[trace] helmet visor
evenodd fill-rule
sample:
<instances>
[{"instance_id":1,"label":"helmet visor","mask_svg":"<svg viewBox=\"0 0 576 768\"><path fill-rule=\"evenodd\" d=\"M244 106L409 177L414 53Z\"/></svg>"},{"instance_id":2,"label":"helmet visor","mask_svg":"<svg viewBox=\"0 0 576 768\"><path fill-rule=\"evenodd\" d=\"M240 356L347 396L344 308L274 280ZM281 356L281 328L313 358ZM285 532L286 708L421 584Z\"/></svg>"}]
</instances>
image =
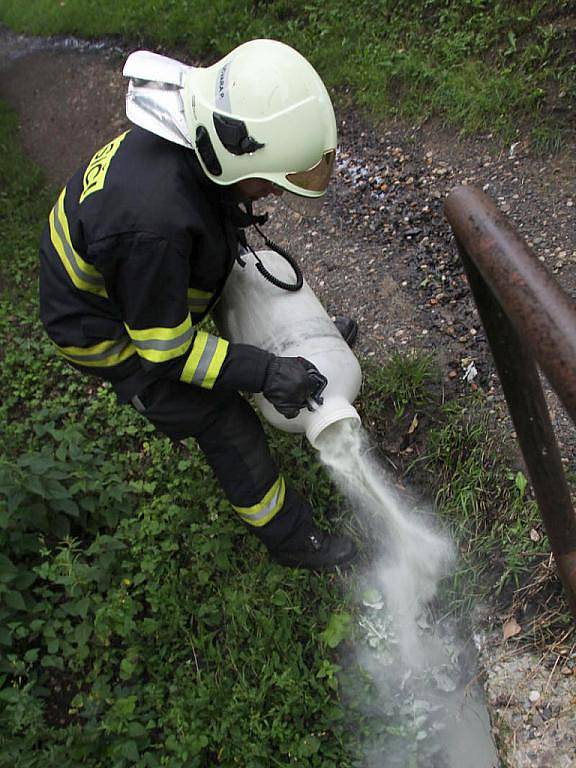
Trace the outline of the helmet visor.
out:
<instances>
[{"instance_id":1,"label":"helmet visor","mask_svg":"<svg viewBox=\"0 0 576 768\"><path fill-rule=\"evenodd\" d=\"M310 192L317 192L324 193L326 189L335 164L336 150L334 149L325 152L319 162L306 171L292 172L286 174L287 181L303 190Z\"/></svg>"},{"instance_id":2,"label":"helmet visor","mask_svg":"<svg viewBox=\"0 0 576 768\"><path fill-rule=\"evenodd\" d=\"M279 199L280 203L303 218L314 218L320 216L325 202L325 196L315 197L305 197L301 195L297 195L291 192L285 191Z\"/></svg>"}]
</instances>

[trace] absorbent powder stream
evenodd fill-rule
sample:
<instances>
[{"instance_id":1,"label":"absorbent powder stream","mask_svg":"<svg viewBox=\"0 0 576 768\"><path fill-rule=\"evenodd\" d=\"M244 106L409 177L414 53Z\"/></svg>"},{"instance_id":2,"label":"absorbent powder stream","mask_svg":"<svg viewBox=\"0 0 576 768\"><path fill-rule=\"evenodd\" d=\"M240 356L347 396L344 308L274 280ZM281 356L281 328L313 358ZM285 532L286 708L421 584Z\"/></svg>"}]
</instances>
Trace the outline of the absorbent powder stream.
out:
<instances>
[{"instance_id":1,"label":"absorbent powder stream","mask_svg":"<svg viewBox=\"0 0 576 768\"><path fill-rule=\"evenodd\" d=\"M369 768L404 768L408 765L449 768L493 768L499 764L481 691L473 683L478 673L468 659L471 642L461 638L456 626L445 621L438 625L430 615L429 605L437 593L440 580L449 573L455 561L455 550L448 536L440 530L432 511L398 490L394 477L384 469L375 457L367 435L356 421L345 419L323 430L316 442L321 460L352 507L361 525L368 533L368 545L371 550L370 565L361 576L363 593L373 595L368 599L362 598L363 614L359 621L367 642L357 652L359 664L369 675L377 692L377 701L370 704L369 712L381 711L383 722L400 723L399 738L385 737L383 741L366 747L365 764Z\"/></svg>"},{"instance_id":2,"label":"absorbent powder stream","mask_svg":"<svg viewBox=\"0 0 576 768\"><path fill-rule=\"evenodd\" d=\"M375 573L388 610L395 623L404 656L413 666L420 658L415 627L419 614L435 595L439 581L448 571L453 560L453 548L448 538L433 529L422 516L416 516L395 490L393 481L370 455L370 447L365 432L353 420L343 420L324 430L319 437L318 444L321 459L330 472L336 484L353 505L357 514L367 522L370 528L382 540L376 548Z\"/></svg>"}]
</instances>

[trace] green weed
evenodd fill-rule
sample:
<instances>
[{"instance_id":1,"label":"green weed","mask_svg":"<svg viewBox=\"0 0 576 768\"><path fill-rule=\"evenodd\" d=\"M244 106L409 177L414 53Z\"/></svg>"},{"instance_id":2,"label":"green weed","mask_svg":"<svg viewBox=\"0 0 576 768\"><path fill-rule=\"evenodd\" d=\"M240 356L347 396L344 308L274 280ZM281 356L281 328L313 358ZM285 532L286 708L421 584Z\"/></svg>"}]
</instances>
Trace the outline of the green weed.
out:
<instances>
[{"instance_id":1,"label":"green weed","mask_svg":"<svg viewBox=\"0 0 576 768\"><path fill-rule=\"evenodd\" d=\"M493 407L489 406L481 392L445 401L434 359L430 355L414 352L406 354L394 353L383 368L364 366L366 374L358 407L366 424L370 424L376 445L387 455L389 443L395 447L390 459L409 484L418 486L425 495L432 495L439 515L459 546L460 556L454 575L443 584L444 601L459 616L467 616L478 600L492 599L509 601L514 590L530 582L549 548L537 506L525 475L518 467L517 447L511 440L505 441Z\"/></svg>"},{"instance_id":2,"label":"green weed","mask_svg":"<svg viewBox=\"0 0 576 768\"><path fill-rule=\"evenodd\" d=\"M521 470L512 470L514 446L503 442L501 430L496 427L493 417L481 396L471 396L468 403L453 402L442 407L437 424L430 429L424 459L428 471L436 476L436 502L440 514L460 544L461 562L454 581L449 587L451 592L450 603L467 612L479 597L506 595L529 579L538 562L538 556L547 546L537 506L528 489L527 479ZM531 531L538 531L537 544L531 537Z\"/></svg>"},{"instance_id":3,"label":"green weed","mask_svg":"<svg viewBox=\"0 0 576 768\"><path fill-rule=\"evenodd\" d=\"M381 412L388 402L392 404L396 418L402 417L408 407L416 411L431 403L434 399L433 386L438 380L439 376L436 363L433 355L420 353L415 351L409 351L405 353L393 352L385 367L365 366L367 373L364 384L364 391L362 397L363 409L369 420L373 420Z\"/></svg>"},{"instance_id":4,"label":"green weed","mask_svg":"<svg viewBox=\"0 0 576 768\"><path fill-rule=\"evenodd\" d=\"M556 125L543 123L532 130L532 142L535 152L541 156L558 154L564 145L567 133L566 129Z\"/></svg>"}]
</instances>

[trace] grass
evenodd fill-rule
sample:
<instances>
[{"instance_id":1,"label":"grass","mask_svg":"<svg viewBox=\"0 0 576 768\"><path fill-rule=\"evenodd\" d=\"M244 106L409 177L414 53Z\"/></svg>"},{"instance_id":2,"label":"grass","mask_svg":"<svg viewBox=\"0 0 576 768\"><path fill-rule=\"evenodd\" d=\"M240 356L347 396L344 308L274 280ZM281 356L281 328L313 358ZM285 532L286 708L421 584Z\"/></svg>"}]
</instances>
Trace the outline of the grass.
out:
<instances>
[{"instance_id":1,"label":"grass","mask_svg":"<svg viewBox=\"0 0 576 768\"><path fill-rule=\"evenodd\" d=\"M408 408L418 411L430 403L432 386L437 378L437 372L433 355L429 353L425 354L412 351L404 354L393 352L386 366L382 367L375 366L369 373L370 398L366 398L364 413L370 424L374 423L380 414L382 402L388 400L392 402L395 416L401 418Z\"/></svg>"},{"instance_id":2,"label":"grass","mask_svg":"<svg viewBox=\"0 0 576 768\"><path fill-rule=\"evenodd\" d=\"M103 0L96 6L89 0L58 2L51 0L0 0L0 20L17 30L35 34L70 34L86 37L119 36L141 45L185 48L190 58L211 61L248 38L274 37L293 45L311 60L331 88L369 110L375 117L397 116L420 123L432 117L467 133L489 133L508 141L526 128L532 131L536 148L542 151L556 150L567 137L567 128L576 100L574 13L570 0L516 0L507 4L493 0L416 0L410 3L361 0L351 5L340 0L219 0L208 4L195 0Z\"/></svg>"},{"instance_id":3,"label":"grass","mask_svg":"<svg viewBox=\"0 0 576 768\"><path fill-rule=\"evenodd\" d=\"M453 578L445 582L443 599L453 613L466 618L478 602L489 601L499 605L501 610L527 619L523 641L542 647L542 637L552 639L557 630L571 621L558 579L550 565L550 551L538 509L518 456L518 446L504 436L497 419L506 415L479 390L464 397L446 398L433 357L428 354L414 352L402 355L394 355L383 369L368 370L361 402L363 421L370 426L376 443L408 484L428 496L433 493L438 513L459 544L460 558Z\"/></svg>"},{"instance_id":4,"label":"grass","mask_svg":"<svg viewBox=\"0 0 576 768\"><path fill-rule=\"evenodd\" d=\"M442 466L444 470L439 479L436 501L444 517L449 520L456 539L464 543L465 562L475 562L474 579L482 594L482 585L490 584L491 593L497 597L504 591L519 587L529 575L535 564L535 556L544 547L542 529L537 506L527 491L527 480L521 470L512 470L502 460L502 436L494 430L493 420L481 398L471 397L466 407L459 403L446 405L443 412L444 421L431 430L428 441L426 462L435 468ZM531 530L538 530L539 544L535 543L530 537ZM508 444L507 450L509 462L513 446ZM472 596L469 590L464 591L468 599Z\"/></svg>"}]
</instances>

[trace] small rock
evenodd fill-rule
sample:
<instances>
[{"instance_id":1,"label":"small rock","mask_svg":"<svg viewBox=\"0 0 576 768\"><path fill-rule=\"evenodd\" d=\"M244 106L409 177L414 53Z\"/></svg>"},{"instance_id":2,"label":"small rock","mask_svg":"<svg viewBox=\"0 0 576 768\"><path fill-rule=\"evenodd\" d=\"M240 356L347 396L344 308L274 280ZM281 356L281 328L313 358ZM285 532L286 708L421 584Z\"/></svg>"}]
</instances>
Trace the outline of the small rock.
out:
<instances>
[{"instance_id":1,"label":"small rock","mask_svg":"<svg viewBox=\"0 0 576 768\"><path fill-rule=\"evenodd\" d=\"M530 702L535 703L539 701L541 697L541 695L539 691L533 690L529 692L529 694L528 699L529 697Z\"/></svg>"}]
</instances>

